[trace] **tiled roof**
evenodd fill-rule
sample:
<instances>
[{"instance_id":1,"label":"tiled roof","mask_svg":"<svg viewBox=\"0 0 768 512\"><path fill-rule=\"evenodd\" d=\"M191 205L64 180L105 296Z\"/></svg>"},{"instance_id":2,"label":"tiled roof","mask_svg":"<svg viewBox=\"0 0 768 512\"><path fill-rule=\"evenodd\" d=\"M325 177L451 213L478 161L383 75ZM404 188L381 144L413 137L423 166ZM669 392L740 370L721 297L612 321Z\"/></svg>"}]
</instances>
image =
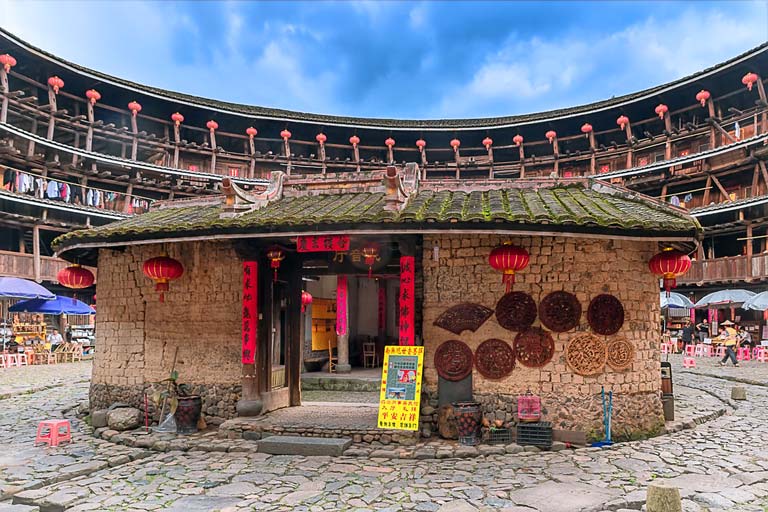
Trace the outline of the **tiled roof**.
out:
<instances>
[{"instance_id":1,"label":"tiled roof","mask_svg":"<svg viewBox=\"0 0 768 512\"><path fill-rule=\"evenodd\" d=\"M135 240L217 234L278 233L282 231L359 230L374 226L378 229L436 229L461 224L470 229L520 229L598 233L660 234L693 237L702 229L697 222L680 210L670 208L637 194L620 192L600 184L589 188L583 185L556 186L537 188L499 188L473 191L423 190L410 199L406 207L400 212L385 210L385 193L364 192L282 198L260 209L234 217L221 218L221 205L184 206L163 208L126 220L87 230L75 231L61 236L54 241L56 251L83 242L122 242Z\"/></svg>"}]
</instances>

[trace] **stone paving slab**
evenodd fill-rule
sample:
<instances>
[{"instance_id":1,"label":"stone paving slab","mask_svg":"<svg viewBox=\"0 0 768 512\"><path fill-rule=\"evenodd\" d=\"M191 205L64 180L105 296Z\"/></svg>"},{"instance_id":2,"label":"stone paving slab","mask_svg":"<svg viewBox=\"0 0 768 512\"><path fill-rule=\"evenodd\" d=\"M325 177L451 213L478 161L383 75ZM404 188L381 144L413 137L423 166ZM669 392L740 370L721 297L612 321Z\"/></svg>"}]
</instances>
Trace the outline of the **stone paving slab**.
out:
<instances>
[{"instance_id":1,"label":"stone paving slab","mask_svg":"<svg viewBox=\"0 0 768 512\"><path fill-rule=\"evenodd\" d=\"M351 444L352 440L348 438L322 438L291 436L270 436L256 442L259 452L277 455L327 456L341 456L346 448Z\"/></svg>"}]
</instances>

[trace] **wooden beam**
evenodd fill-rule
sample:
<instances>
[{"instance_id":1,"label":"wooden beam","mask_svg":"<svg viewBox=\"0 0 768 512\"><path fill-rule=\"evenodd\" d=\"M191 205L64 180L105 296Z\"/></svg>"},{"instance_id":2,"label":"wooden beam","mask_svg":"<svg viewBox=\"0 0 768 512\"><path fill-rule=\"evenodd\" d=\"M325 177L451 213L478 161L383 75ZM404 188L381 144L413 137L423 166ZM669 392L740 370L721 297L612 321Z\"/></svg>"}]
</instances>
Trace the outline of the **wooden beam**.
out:
<instances>
[{"instance_id":1,"label":"wooden beam","mask_svg":"<svg viewBox=\"0 0 768 512\"><path fill-rule=\"evenodd\" d=\"M714 175L710 175L713 181L723 196L723 201L727 201L729 199L729 195L720 182Z\"/></svg>"},{"instance_id":2,"label":"wooden beam","mask_svg":"<svg viewBox=\"0 0 768 512\"><path fill-rule=\"evenodd\" d=\"M760 160L758 162L764 182L768 190L768 169L766 169L766 165L764 161Z\"/></svg>"},{"instance_id":3,"label":"wooden beam","mask_svg":"<svg viewBox=\"0 0 768 512\"><path fill-rule=\"evenodd\" d=\"M34 280L39 283L42 279L41 278L41 265L40 242L40 231L39 226L35 225L33 228L33 266Z\"/></svg>"},{"instance_id":4,"label":"wooden beam","mask_svg":"<svg viewBox=\"0 0 768 512\"><path fill-rule=\"evenodd\" d=\"M752 275L752 266L753 246L753 242L752 238L753 234L753 226L751 222L749 222L746 227L746 231L747 239L745 242L746 246L746 271L747 277L746 281L751 281Z\"/></svg>"},{"instance_id":5,"label":"wooden beam","mask_svg":"<svg viewBox=\"0 0 768 512\"><path fill-rule=\"evenodd\" d=\"M302 291L301 268L301 260L290 259L288 263L290 267L288 278L287 295L287 307L286 324L287 330L285 338L285 360L287 385L289 389L289 402L291 406L301 405L301 390L300 379L302 360L303 344L301 324L301 295Z\"/></svg>"},{"instance_id":6,"label":"wooden beam","mask_svg":"<svg viewBox=\"0 0 768 512\"><path fill-rule=\"evenodd\" d=\"M53 140L54 136L55 124L55 119L54 115L57 110L57 97L52 88L49 85L48 89L49 105L49 121L47 133L46 138L49 140Z\"/></svg>"},{"instance_id":7,"label":"wooden beam","mask_svg":"<svg viewBox=\"0 0 768 512\"><path fill-rule=\"evenodd\" d=\"M731 142L738 142L738 140L736 139L729 133L718 124L714 119L710 119L710 123L720 132Z\"/></svg>"},{"instance_id":8,"label":"wooden beam","mask_svg":"<svg viewBox=\"0 0 768 512\"><path fill-rule=\"evenodd\" d=\"M703 200L703 205L705 206L709 204L710 200L710 193L712 181L712 176L708 174L707 178L707 182L706 180L704 195Z\"/></svg>"},{"instance_id":9,"label":"wooden beam","mask_svg":"<svg viewBox=\"0 0 768 512\"><path fill-rule=\"evenodd\" d=\"M751 187L751 197L755 197L758 195L759 177L760 177L759 170L759 165L755 164L753 172Z\"/></svg>"},{"instance_id":10,"label":"wooden beam","mask_svg":"<svg viewBox=\"0 0 768 512\"><path fill-rule=\"evenodd\" d=\"M5 123L7 122L7 117L8 105L9 101L7 93L9 93L9 85L7 73L4 68L5 67L0 67L0 93L3 93L2 97L2 101L0 104L0 122Z\"/></svg>"}]
</instances>

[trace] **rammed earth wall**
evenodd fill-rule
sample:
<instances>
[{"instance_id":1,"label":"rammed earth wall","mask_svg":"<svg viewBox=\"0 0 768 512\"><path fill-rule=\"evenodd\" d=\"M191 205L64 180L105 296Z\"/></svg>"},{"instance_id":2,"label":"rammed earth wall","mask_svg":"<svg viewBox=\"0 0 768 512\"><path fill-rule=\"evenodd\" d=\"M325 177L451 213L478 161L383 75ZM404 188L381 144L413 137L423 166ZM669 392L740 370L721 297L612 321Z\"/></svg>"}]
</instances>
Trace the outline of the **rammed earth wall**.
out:
<instances>
[{"instance_id":1,"label":"rammed earth wall","mask_svg":"<svg viewBox=\"0 0 768 512\"><path fill-rule=\"evenodd\" d=\"M553 422L554 428L585 431L594 437L602 436L602 406L598 395L603 387L614 392L613 430L623 438L653 434L664 425L660 397L660 356L658 348L659 308L659 288L657 279L648 271L647 262L658 249L656 243L637 241L546 237L512 237L511 242L527 249L531 257L529 267L517 275L514 289L531 294L537 304L551 291L564 290L575 294L581 302L584 313L577 329L564 333L552 333L555 340L555 354L551 362L539 369L527 368L518 363L510 376L499 380L489 380L473 369L473 388L475 399L483 404L486 413L509 420L516 415L516 396L529 390L542 396L544 420ZM494 315L476 332L466 331L458 336L433 325L436 318L449 307L464 302L475 302L493 309L505 291L499 274L489 267L488 258L490 251L508 239L492 235L424 236L423 268L424 272L423 336L426 350L424 384L431 396L436 396L438 379L433 360L435 349L446 340L459 339L467 343L474 351L481 342L490 338L500 338L512 345L516 333L501 328ZM621 300L625 309L625 323L617 335L625 337L636 347L635 361L627 371L617 372L606 365L604 372L592 377L583 377L574 373L566 364L565 349L568 340L582 331L589 331L586 314L590 300L600 293L611 293ZM434 245L438 246L439 261L434 260ZM534 325L541 326L538 317Z\"/></svg>"}]
</instances>

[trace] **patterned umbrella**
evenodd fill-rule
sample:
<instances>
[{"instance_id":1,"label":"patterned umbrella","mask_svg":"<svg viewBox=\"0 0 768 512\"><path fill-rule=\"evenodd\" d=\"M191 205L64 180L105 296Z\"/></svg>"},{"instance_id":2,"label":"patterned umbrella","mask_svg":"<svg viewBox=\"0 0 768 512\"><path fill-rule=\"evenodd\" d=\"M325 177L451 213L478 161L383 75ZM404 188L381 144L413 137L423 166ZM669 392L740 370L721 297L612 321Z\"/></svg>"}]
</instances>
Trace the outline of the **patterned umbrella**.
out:
<instances>
[{"instance_id":1,"label":"patterned umbrella","mask_svg":"<svg viewBox=\"0 0 768 512\"><path fill-rule=\"evenodd\" d=\"M733 290L722 290L708 294L698 301L694 306L697 309L701 309L710 308L714 309L731 308L737 307L757 294L748 290L738 289Z\"/></svg>"},{"instance_id":2,"label":"patterned umbrella","mask_svg":"<svg viewBox=\"0 0 768 512\"><path fill-rule=\"evenodd\" d=\"M672 308L693 308L694 306L693 302L683 295L675 292L671 292L669 298L666 297L666 292L660 292L660 306L662 309L667 307Z\"/></svg>"}]
</instances>

